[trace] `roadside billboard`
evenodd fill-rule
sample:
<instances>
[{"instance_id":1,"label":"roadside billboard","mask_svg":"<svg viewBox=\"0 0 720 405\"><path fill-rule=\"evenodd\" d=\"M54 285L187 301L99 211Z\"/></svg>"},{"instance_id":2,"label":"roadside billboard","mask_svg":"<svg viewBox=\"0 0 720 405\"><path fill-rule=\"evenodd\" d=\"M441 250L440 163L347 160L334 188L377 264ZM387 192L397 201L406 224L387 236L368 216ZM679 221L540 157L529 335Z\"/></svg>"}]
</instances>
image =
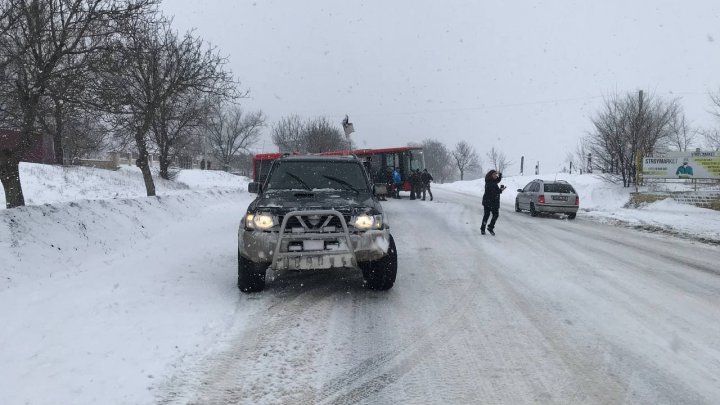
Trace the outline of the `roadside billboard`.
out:
<instances>
[{"instance_id":1,"label":"roadside billboard","mask_svg":"<svg viewBox=\"0 0 720 405\"><path fill-rule=\"evenodd\" d=\"M644 178L691 178L714 179L720 179L720 153L715 151L688 151L684 152L668 152L649 157L644 157L643 162L642 173Z\"/></svg>"}]
</instances>

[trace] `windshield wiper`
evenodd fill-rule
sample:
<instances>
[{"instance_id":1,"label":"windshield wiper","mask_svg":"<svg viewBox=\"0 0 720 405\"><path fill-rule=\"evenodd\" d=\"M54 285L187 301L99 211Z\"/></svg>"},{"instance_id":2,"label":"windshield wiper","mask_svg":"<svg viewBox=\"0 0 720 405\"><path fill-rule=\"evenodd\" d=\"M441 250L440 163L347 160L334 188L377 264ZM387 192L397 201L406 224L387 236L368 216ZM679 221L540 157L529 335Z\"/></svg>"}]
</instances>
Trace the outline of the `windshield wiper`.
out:
<instances>
[{"instance_id":1,"label":"windshield wiper","mask_svg":"<svg viewBox=\"0 0 720 405\"><path fill-rule=\"evenodd\" d=\"M323 175L324 178L334 181L346 187L346 189L354 191L356 194L360 194L360 191L354 187L348 182L342 179L335 177L331 176Z\"/></svg>"},{"instance_id":2,"label":"windshield wiper","mask_svg":"<svg viewBox=\"0 0 720 405\"><path fill-rule=\"evenodd\" d=\"M311 191L312 189L310 186L309 187L305 181L304 181L298 176L288 172L286 172L287 175L293 178L299 182L302 186Z\"/></svg>"}]
</instances>

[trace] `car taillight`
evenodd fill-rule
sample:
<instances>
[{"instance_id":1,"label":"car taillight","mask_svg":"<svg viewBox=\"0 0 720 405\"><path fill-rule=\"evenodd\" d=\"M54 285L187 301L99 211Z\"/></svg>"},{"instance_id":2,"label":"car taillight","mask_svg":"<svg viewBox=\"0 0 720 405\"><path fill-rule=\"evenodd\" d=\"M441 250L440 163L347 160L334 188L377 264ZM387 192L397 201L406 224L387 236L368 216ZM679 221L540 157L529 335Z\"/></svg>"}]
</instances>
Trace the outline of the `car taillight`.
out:
<instances>
[{"instance_id":1,"label":"car taillight","mask_svg":"<svg viewBox=\"0 0 720 405\"><path fill-rule=\"evenodd\" d=\"M538 198L538 204L545 204L545 199L544 195L539 195Z\"/></svg>"},{"instance_id":2,"label":"car taillight","mask_svg":"<svg viewBox=\"0 0 720 405\"><path fill-rule=\"evenodd\" d=\"M575 202L576 203L574 204L579 206L579 196L576 196Z\"/></svg>"}]
</instances>

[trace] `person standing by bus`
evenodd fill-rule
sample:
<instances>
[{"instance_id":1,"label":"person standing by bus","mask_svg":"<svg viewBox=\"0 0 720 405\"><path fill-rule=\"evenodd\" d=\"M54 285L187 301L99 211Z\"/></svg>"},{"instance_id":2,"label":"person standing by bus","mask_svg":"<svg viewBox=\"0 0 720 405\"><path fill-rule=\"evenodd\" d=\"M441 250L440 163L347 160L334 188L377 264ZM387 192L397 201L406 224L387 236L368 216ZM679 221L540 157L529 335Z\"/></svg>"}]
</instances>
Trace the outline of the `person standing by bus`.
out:
<instances>
[{"instance_id":1,"label":"person standing by bus","mask_svg":"<svg viewBox=\"0 0 720 405\"><path fill-rule=\"evenodd\" d=\"M434 179L433 178L426 168L425 168L421 174L422 184L422 200L426 200L426 191L429 195L431 201L433 200L433 196L431 191L430 184Z\"/></svg>"},{"instance_id":2,"label":"person standing by bus","mask_svg":"<svg viewBox=\"0 0 720 405\"><path fill-rule=\"evenodd\" d=\"M502 174L493 169L488 172L485 177L485 190L482 200L482 204L484 208L484 213L481 228L481 234L485 236L486 226L487 223L487 230L491 235L495 236L494 228L499 215L500 195L505 188L505 185L499 186L499 184L502 179ZM487 220L492 212L492 218L488 225Z\"/></svg>"},{"instance_id":3,"label":"person standing by bus","mask_svg":"<svg viewBox=\"0 0 720 405\"><path fill-rule=\"evenodd\" d=\"M418 188L419 177L417 171L411 169L410 172L409 179L411 192L410 190L410 200L414 200L419 197Z\"/></svg>"},{"instance_id":4,"label":"person standing by bus","mask_svg":"<svg viewBox=\"0 0 720 405\"><path fill-rule=\"evenodd\" d=\"M402 187L402 179L399 171L396 166L392 172L392 176L395 189L395 197L396 199L400 199L400 190Z\"/></svg>"}]
</instances>

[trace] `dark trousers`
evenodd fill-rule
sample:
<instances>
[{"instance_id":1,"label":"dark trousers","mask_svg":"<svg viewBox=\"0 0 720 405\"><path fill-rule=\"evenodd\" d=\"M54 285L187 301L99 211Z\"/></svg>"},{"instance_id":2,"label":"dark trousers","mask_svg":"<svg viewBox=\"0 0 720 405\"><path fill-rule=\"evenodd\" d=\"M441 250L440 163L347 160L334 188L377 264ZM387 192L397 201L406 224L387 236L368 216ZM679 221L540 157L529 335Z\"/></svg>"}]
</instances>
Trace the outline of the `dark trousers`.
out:
<instances>
[{"instance_id":1,"label":"dark trousers","mask_svg":"<svg viewBox=\"0 0 720 405\"><path fill-rule=\"evenodd\" d=\"M492 218L487 226L487 230L493 230L499 215L499 207L484 207L484 213L482 223L482 229L485 229L488 218L492 212Z\"/></svg>"},{"instance_id":2,"label":"dark trousers","mask_svg":"<svg viewBox=\"0 0 720 405\"><path fill-rule=\"evenodd\" d=\"M429 195L431 201L433 198L433 197L430 186L429 184L425 184L422 190L422 199L425 200L426 198L426 191Z\"/></svg>"}]
</instances>

